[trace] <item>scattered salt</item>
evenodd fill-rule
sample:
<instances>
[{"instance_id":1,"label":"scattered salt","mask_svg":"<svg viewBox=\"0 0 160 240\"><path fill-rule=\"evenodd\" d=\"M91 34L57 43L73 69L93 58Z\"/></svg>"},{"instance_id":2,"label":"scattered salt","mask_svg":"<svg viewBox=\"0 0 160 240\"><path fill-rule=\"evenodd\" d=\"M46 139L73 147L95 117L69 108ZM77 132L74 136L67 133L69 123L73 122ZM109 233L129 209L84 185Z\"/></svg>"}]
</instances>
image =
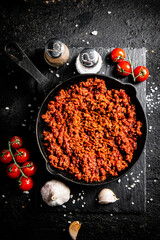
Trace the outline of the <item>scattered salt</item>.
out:
<instances>
[{"instance_id":1,"label":"scattered salt","mask_svg":"<svg viewBox=\"0 0 160 240\"><path fill-rule=\"evenodd\" d=\"M122 182L121 181L121 179L118 179L118 183Z\"/></svg>"},{"instance_id":2,"label":"scattered salt","mask_svg":"<svg viewBox=\"0 0 160 240\"><path fill-rule=\"evenodd\" d=\"M9 110L9 107L5 107L6 110Z\"/></svg>"},{"instance_id":3,"label":"scattered salt","mask_svg":"<svg viewBox=\"0 0 160 240\"><path fill-rule=\"evenodd\" d=\"M98 34L98 31L94 30L96 31L92 31L91 34L95 36Z\"/></svg>"},{"instance_id":4,"label":"scattered salt","mask_svg":"<svg viewBox=\"0 0 160 240\"><path fill-rule=\"evenodd\" d=\"M108 14L111 14L111 11L108 11Z\"/></svg>"},{"instance_id":5,"label":"scattered salt","mask_svg":"<svg viewBox=\"0 0 160 240\"><path fill-rule=\"evenodd\" d=\"M29 194L29 191L23 191L24 194Z\"/></svg>"},{"instance_id":6,"label":"scattered salt","mask_svg":"<svg viewBox=\"0 0 160 240\"><path fill-rule=\"evenodd\" d=\"M60 76L57 72L56 77L58 77L59 79Z\"/></svg>"}]
</instances>

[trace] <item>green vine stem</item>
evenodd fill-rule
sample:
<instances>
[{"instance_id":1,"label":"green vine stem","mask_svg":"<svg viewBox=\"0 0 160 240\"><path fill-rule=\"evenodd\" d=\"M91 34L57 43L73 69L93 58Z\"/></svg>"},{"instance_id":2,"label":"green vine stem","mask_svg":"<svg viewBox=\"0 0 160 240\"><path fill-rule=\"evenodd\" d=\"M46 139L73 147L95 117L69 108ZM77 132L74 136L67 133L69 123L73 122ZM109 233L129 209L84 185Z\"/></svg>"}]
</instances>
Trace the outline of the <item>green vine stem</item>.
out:
<instances>
[{"instance_id":1,"label":"green vine stem","mask_svg":"<svg viewBox=\"0 0 160 240\"><path fill-rule=\"evenodd\" d=\"M21 168L16 161L13 154L11 149L11 145L10 140L8 143L9 151L11 155L15 165L18 167L23 177L24 176L26 179L27 177L23 172L21 169Z\"/></svg>"}]
</instances>

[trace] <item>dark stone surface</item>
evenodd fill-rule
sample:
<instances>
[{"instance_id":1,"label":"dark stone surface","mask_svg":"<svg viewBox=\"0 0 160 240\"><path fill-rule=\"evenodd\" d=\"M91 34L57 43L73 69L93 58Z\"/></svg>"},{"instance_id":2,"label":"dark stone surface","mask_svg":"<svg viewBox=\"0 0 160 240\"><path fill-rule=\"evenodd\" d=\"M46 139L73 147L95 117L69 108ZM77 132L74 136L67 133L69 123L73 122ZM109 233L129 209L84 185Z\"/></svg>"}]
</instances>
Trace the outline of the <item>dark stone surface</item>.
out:
<instances>
[{"instance_id":1,"label":"dark stone surface","mask_svg":"<svg viewBox=\"0 0 160 240\"><path fill-rule=\"evenodd\" d=\"M159 158L159 125L160 121L159 106L160 102L159 81L159 60L158 56L159 44L159 23L160 25L159 12L160 6L158 1L136 1L99 0L65 1L61 0L49 1L28 0L24 1L10 1L5 0L0 2L0 24L1 28L0 47L1 78L0 99L0 150L7 147L7 141L14 135L20 135L24 140L25 147L29 149L33 160L37 163L38 169L37 175L34 178L35 186L29 195L23 194L16 188L16 182L7 178L5 174L5 165L0 165L0 222L2 239L9 239L13 236L18 238L29 239L41 238L58 240L61 239L69 239L68 232L69 221L79 220L82 224L78 239L160 239L160 233L159 229L160 221L160 206L159 197L160 193L159 186L160 179L159 170L160 165ZM3 53L3 48L6 41L13 39L17 41L34 63L45 76L51 79L56 75L57 71L47 66L43 59L42 49L48 40L53 37L57 37L70 47L95 47L99 46L107 48L115 47L130 48L146 48L147 67L149 68L150 76L146 84L146 100L147 104L146 108L148 120L148 138L146 146L146 212L141 214L133 213L90 213L72 212L68 211L65 217L63 209L56 213L53 208L40 206L41 200L39 193L39 187L48 180L51 179L51 175L45 171L45 165L38 149L35 136L35 121L37 113L43 97L38 95L37 86L34 80L26 73L11 62L6 57ZM91 34L94 29L98 31L97 37ZM31 103L31 107L27 106ZM9 106L9 110L5 109Z\"/></svg>"}]
</instances>

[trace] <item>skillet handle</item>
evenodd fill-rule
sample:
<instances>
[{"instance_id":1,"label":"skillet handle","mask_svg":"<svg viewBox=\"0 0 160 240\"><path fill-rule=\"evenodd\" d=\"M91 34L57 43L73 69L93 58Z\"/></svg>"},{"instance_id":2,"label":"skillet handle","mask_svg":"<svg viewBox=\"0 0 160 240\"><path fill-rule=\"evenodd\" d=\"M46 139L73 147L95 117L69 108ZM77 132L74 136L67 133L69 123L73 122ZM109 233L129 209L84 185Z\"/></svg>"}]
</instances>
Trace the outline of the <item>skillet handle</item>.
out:
<instances>
[{"instance_id":1,"label":"skillet handle","mask_svg":"<svg viewBox=\"0 0 160 240\"><path fill-rule=\"evenodd\" d=\"M20 67L26 71L28 73L45 89L48 84L49 80L41 73L31 61L28 57L16 42L8 42L4 47L5 54L15 63Z\"/></svg>"}]
</instances>

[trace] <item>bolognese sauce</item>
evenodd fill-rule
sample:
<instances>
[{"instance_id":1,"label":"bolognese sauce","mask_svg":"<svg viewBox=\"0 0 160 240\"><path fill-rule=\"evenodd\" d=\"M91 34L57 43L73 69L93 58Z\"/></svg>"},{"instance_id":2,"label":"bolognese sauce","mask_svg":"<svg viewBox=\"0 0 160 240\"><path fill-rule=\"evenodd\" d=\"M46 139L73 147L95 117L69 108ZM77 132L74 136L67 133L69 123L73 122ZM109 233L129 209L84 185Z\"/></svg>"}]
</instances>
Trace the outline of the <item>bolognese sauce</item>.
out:
<instances>
[{"instance_id":1,"label":"bolognese sauce","mask_svg":"<svg viewBox=\"0 0 160 240\"><path fill-rule=\"evenodd\" d=\"M48 104L46 113L41 116L47 125L43 133L45 145L48 152L50 165L55 168L65 171L71 175L74 179L89 182L98 182L103 181L109 177L118 176L119 172L125 169L132 160L133 154L137 147L137 137L143 134L141 131L142 123L136 119L136 110L125 90L107 89L104 80L94 77L68 87L70 88L60 90L58 94Z\"/></svg>"}]
</instances>

